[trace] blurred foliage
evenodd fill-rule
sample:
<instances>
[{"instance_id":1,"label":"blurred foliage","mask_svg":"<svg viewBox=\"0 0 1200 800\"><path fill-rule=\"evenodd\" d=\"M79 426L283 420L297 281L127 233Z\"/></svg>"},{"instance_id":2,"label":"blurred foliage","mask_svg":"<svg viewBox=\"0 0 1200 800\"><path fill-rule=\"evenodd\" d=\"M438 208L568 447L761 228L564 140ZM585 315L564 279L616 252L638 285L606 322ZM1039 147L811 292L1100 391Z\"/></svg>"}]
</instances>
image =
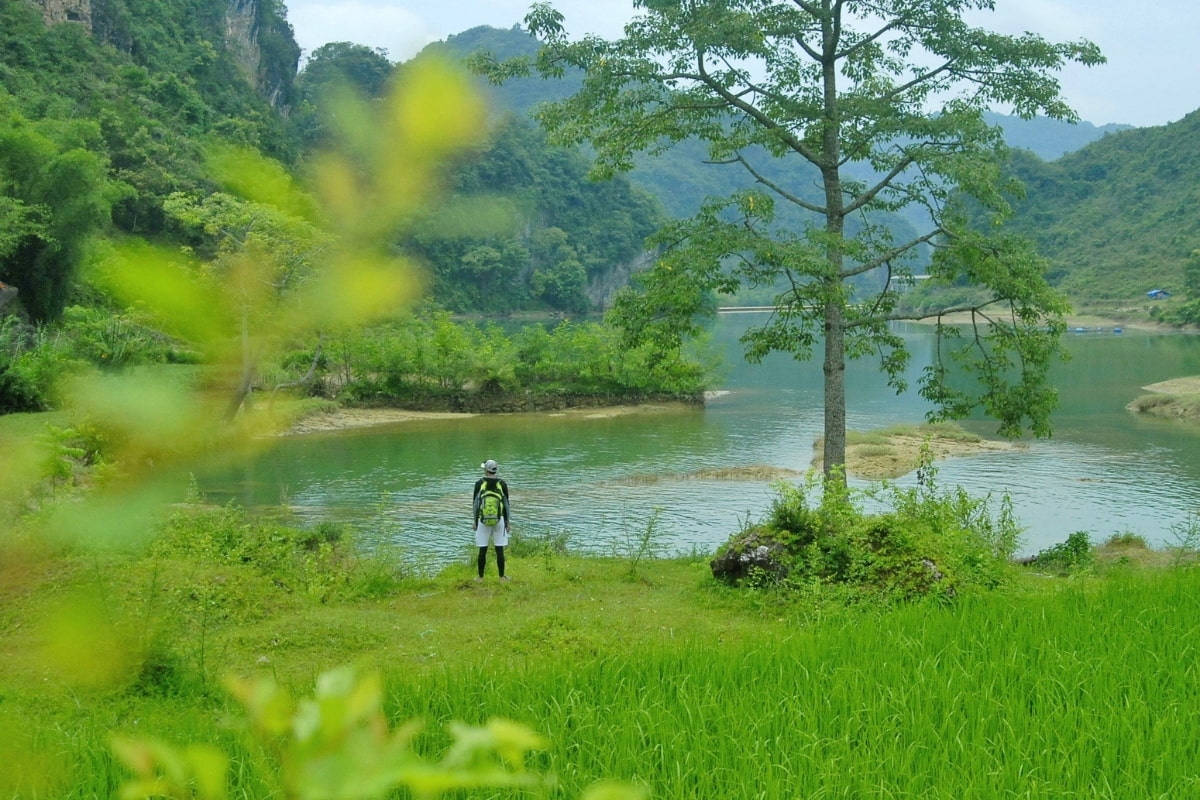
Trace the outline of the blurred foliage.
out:
<instances>
[{"instance_id":1,"label":"blurred foliage","mask_svg":"<svg viewBox=\"0 0 1200 800\"><path fill-rule=\"evenodd\" d=\"M423 725L415 720L393 727L384 712L384 687L381 675L345 667L320 674L312 698L295 699L272 679L228 679L225 685L241 707L239 724L246 751L258 754L250 768L263 781L264 795L292 800L365 800L394 797L397 790L418 800L485 790L517 791L535 797L550 797L554 779L530 770L532 755L547 748L545 739L526 726L497 717L478 727L452 721L447 725L452 742L438 761L421 756L417 744ZM179 747L153 740L117 737L112 746L117 758L135 775L120 788L120 798L193 798L197 800L223 800L232 794L231 756L215 745L195 743ZM584 800L641 800L645 794L636 788L604 783L584 793Z\"/></svg>"}]
</instances>

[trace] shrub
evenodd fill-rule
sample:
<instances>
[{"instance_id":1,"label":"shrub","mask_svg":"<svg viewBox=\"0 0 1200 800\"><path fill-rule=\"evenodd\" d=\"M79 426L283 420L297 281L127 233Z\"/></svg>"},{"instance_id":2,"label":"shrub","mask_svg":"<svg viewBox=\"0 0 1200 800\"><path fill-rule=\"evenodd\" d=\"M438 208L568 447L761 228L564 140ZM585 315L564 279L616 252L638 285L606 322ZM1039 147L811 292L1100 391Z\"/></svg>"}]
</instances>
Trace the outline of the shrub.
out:
<instances>
[{"instance_id":1,"label":"shrub","mask_svg":"<svg viewBox=\"0 0 1200 800\"><path fill-rule=\"evenodd\" d=\"M902 489L885 484L878 490L825 489L816 505L808 502L821 488L815 479L804 487L782 484L764 523L742 532L723 547L714 561L714 575L720 558L751 536L761 549L766 541L781 546L788 563L770 573L787 577L783 584L809 591L813 585L850 587L852 597L905 601L921 597L953 598L965 589L997 587L1004 581L1020 534L1006 497L997 511L991 508L990 498L973 499L960 490L942 494L933 486L934 469L925 466L921 485L914 489ZM887 509L870 513L862 509L866 500Z\"/></svg>"},{"instance_id":2,"label":"shrub","mask_svg":"<svg viewBox=\"0 0 1200 800\"><path fill-rule=\"evenodd\" d=\"M62 339L45 326L33 327L23 323L15 317L0 318L0 413L31 412L48 410L56 406L58 399L56 388L59 379L76 367L77 363L71 356Z\"/></svg>"},{"instance_id":3,"label":"shrub","mask_svg":"<svg viewBox=\"0 0 1200 800\"><path fill-rule=\"evenodd\" d=\"M1093 560L1093 548L1088 534L1084 531L1075 531L1064 541L1042 550L1033 558L1032 563L1043 570L1055 572L1059 574L1069 574L1091 564Z\"/></svg>"},{"instance_id":4,"label":"shrub","mask_svg":"<svg viewBox=\"0 0 1200 800\"><path fill-rule=\"evenodd\" d=\"M154 555L164 558L184 557L202 565L247 572L265 579L281 592L305 594L322 602L338 598L380 596L388 587L395 588L403 577L395 564L357 553L345 526L324 521L311 529L297 528L278 516L251 517L239 505L206 506L193 503L184 507L169 518L152 547ZM227 576L221 580L231 586L242 579Z\"/></svg>"}]
</instances>

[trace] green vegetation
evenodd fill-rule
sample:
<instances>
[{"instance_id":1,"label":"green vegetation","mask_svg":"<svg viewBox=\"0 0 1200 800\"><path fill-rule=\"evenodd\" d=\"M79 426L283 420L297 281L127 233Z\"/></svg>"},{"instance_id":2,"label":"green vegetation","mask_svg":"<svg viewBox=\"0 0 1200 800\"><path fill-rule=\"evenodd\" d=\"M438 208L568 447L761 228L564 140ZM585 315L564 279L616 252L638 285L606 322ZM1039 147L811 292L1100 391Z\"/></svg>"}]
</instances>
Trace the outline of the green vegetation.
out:
<instances>
[{"instance_id":1,"label":"green vegetation","mask_svg":"<svg viewBox=\"0 0 1200 800\"><path fill-rule=\"evenodd\" d=\"M287 388L362 402L443 402L467 392L636 395L695 393L705 376L671 335L631 343L603 324L532 325L517 333L451 320L446 308L490 317L520 309L576 311L601 303L640 255L645 232L660 222L653 202L624 183L584 184L582 158L515 120L492 127L465 77L432 56L394 69L381 54L345 42L320 51L309 76L295 76L297 53L280 3L253 5L255 40L229 38L229 5L173 0L111 0L93 4L90 24L44 25L35 5L13 1L0 6L0 280L17 286L25 315L0 319L0 795L15 797L359 797L526 794L600 798L635 796L600 782L623 780L651 796L1014 795L1185 796L1195 788L1190 622L1197 614L1196 525L1149 570L1145 544L1129 539L1094 548L1082 533L1047 554L1036 576L1011 563L1013 528L979 500L922 489L886 495L891 511L869 514L833 491L814 508L800 490L786 490L761 527L797 543L787 578L730 588L714 579L706 557L659 558L653 516L610 558L579 558L555 540L513 542L509 583L475 585L468 557L431 575L389 552L362 553L342 527L211 505L165 480L211 450L255 446L272 416L253 414L253 393ZM951 118L988 140L972 112ZM1040 413L1037 403L1000 411Z\"/></svg>"},{"instance_id":2,"label":"green vegetation","mask_svg":"<svg viewBox=\"0 0 1200 800\"><path fill-rule=\"evenodd\" d=\"M903 489L885 484L858 497L858 492L841 493L828 486L815 504L811 498L818 495L815 487L779 486L779 495L763 522L735 535L717 554L713 573L732 584L784 585L803 591L833 587L848 601L876 603L919 598L951 599L962 593L995 588L1005 582L1008 565L1018 544L1019 532L1008 499L1003 497L995 513L988 499L970 498L961 488L943 493L935 484L936 469L927 462L919 470L919 487ZM863 509L866 501L887 511L868 513Z\"/></svg>"},{"instance_id":3,"label":"green vegetation","mask_svg":"<svg viewBox=\"0 0 1200 800\"><path fill-rule=\"evenodd\" d=\"M7 797L105 797L135 775L172 777L180 797L222 797L210 783L227 774L231 797L306 797L295 776L336 784L369 774L390 787L449 768L460 779L537 791L541 776L554 776L554 793L577 798L601 781L622 780L658 798L714 791L733 798L881 792L941 797L1092 793L1100 797L1183 796L1197 779L1188 749L1195 724L1189 627L1200 607L1195 541L1182 545L1172 567L1143 567L1144 542L1115 540L1088 552L1063 579L1032 575L1013 565L1001 567L999 589L967 586L934 602L854 601L822 579L733 590L714 580L701 558L652 558L640 544L614 558L576 557L551 541L515 541L508 583L475 584L467 549L459 562L432 576L398 569L394 555L356 556L345 531L327 525L303 531L281 517L252 519L235 507L210 507L193 494L145 541L111 549L49 547L24 525L4 537L5 601L0 622L0 715L10 733L0 744L6 766L0 785ZM345 748L358 748L358 771L338 772ZM320 796L387 796L376 790Z\"/></svg>"},{"instance_id":4,"label":"green vegetation","mask_svg":"<svg viewBox=\"0 0 1200 800\"><path fill-rule=\"evenodd\" d=\"M698 361L648 345L635 349L624 348L615 330L598 324L561 322L551 328L529 323L507 336L498 326L454 322L444 314L422 314L330 338L320 365L309 380L309 390L358 403L395 403L414 408L502 408L523 398L538 403L540 398L608 398L614 402L656 398L697 399L710 376Z\"/></svg>"},{"instance_id":5,"label":"green vegetation","mask_svg":"<svg viewBox=\"0 0 1200 800\"><path fill-rule=\"evenodd\" d=\"M295 353L318 349L323 335L350 335L346 322L362 323L363 297L371 295L373 319L403 314L419 293L430 299L423 307L496 317L520 310L585 313L601 306L643 256L645 238L660 219L655 202L623 181L590 183L585 159L573 150L551 147L531 125L516 119L483 121L481 105L465 86L445 82L429 96L412 89L452 70L433 55L395 66L383 54L349 43L333 43L314 53L304 74L295 74L299 54L280 3L255 3L236 13L221 5L118 1L99 4L84 21L47 26L33 2L6 3L0 19L0 291L0 414L62 407L64 382L87 372L182 361L210 365L206 380L229 387L225 416L234 416L252 391L302 385L311 369ZM364 266L363 258L375 261L373 286L348 284L346 272ZM378 115L400 101L412 104L391 120ZM166 284L188 292L187 299L166 300ZM607 392L599 378L574 391ZM452 337L461 341L476 335L466 328ZM387 142L371 141L364 131L378 132Z\"/></svg>"},{"instance_id":6,"label":"green vegetation","mask_svg":"<svg viewBox=\"0 0 1200 800\"><path fill-rule=\"evenodd\" d=\"M1124 131L1106 137L1048 164L1026 153L1014 153L1009 168L1025 185L1025 196L1018 201L1011 227L1032 239L1053 265L1048 278L1071 296L1098 308L1153 311L1168 321L1180 302L1197 299L1197 284L1186 276L1187 264L1200 244L1200 225L1191 211L1200 199L1196 176L1200 166L1200 154L1195 145L1200 127L1200 114L1192 114L1177 122L1161 127ZM1152 289L1166 289L1174 296L1167 302L1150 301L1145 294Z\"/></svg>"}]
</instances>

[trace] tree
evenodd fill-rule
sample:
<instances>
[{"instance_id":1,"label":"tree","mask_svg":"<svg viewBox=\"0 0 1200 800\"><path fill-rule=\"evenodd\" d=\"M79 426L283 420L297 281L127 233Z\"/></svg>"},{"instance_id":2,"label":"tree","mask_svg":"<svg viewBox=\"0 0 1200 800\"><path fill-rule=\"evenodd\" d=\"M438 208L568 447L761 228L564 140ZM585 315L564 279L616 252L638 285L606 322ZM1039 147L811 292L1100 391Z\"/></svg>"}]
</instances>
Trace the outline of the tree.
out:
<instances>
[{"instance_id":1,"label":"tree","mask_svg":"<svg viewBox=\"0 0 1200 800\"><path fill-rule=\"evenodd\" d=\"M0 233L0 279L19 288L23 306L36 322L55 321L63 311L94 237L109 224L114 188L106 178L104 159L86 148L96 138L95 126L85 122L75 124L33 123L15 111L9 111L0 97L0 222L4 222L4 233Z\"/></svg>"},{"instance_id":2,"label":"tree","mask_svg":"<svg viewBox=\"0 0 1200 800\"><path fill-rule=\"evenodd\" d=\"M347 42L330 42L314 50L297 79L298 106L291 115L290 124L294 134L304 148L311 150L329 145L328 139L333 133L326 111L329 103L335 102L339 93L350 91L371 100L376 100L385 96L395 68L388 58L386 50Z\"/></svg>"},{"instance_id":3,"label":"tree","mask_svg":"<svg viewBox=\"0 0 1200 800\"><path fill-rule=\"evenodd\" d=\"M314 100L323 91L332 86L348 85L364 97L374 99L384 97L394 68L385 50L347 42L330 42L314 50L305 66L300 78L301 88L307 99Z\"/></svg>"},{"instance_id":4,"label":"tree","mask_svg":"<svg viewBox=\"0 0 1200 800\"><path fill-rule=\"evenodd\" d=\"M824 466L826 479L845 480L845 361L876 353L891 385L903 392L907 351L888 323L898 319L937 318L938 358L920 380L920 393L934 403L932 418L960 418L981 407L1000 421L1000 433L1048 435L1055 394L1045 375L1057 354L1067 305L1044 281L1042 260L1020 239L970 227L970 213L986 208L998 222L1008 210L999 166L1003 148L1001 133L982 118L992 105L1009 106L1018 116L1076 120L1052 74L1066 62L1102 63L1100 51L1088 41L1056 45L1032 34L1008 38L968 24L968 17L993 5L984 0L634 0L643 13L625 26L624 38L568 40L561 15L547 4L533 5L525 24L543 43L536 57L497 61L483 53L472 58L472 67L497 81L538 73L548 78L583 71L584 86L570 98L542 107L537 115L557 143L588 143L594 150L593 174L602 177L629 170L640 152L653 155L681 142L702 140L712 162L740 167L750 185L721 200L709 200L695 217L666 226L656 238L665 255L643 277L641 296L624 295L613 312L634 341L677 342L698 329L698 317L714 291L730 293L743 286L779 286L776 313L744 337L747 358L757 360L776 350L806 360L820 341L824 360ZM915 256L933 247L930 275L939 283L968 283L980 288L979 300L918 315L903 312L898 302ZM882 213L924 209L930 222L924 231L899 241L878 221ZM776 179L772 162L802 161L818 191ZM803 209L809 222L789 229L776 223L776 204ZM948 325L946 314L966 311L970 325ZM868 164L870 179L849 179Z\"/></svg>"}]
</instances>

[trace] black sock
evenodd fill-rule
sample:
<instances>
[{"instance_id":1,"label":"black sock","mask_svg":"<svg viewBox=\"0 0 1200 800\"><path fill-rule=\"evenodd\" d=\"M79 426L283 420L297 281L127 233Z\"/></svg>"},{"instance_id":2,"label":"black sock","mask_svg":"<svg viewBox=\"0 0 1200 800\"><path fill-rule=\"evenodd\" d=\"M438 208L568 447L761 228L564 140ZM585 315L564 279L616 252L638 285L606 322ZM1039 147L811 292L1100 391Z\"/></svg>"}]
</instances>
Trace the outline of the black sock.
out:
<instances>
[{"instance_id":1,"label":"black sock","mask_svg":"<svg viewBox=\"0 0 1200 800\"><path fill-rule=\"evenodd\" d=\"M486 565L487 547L485 546L479 548L477 563L478 575L481 579L484 575Z\"/></svg>"}]
</instances>

